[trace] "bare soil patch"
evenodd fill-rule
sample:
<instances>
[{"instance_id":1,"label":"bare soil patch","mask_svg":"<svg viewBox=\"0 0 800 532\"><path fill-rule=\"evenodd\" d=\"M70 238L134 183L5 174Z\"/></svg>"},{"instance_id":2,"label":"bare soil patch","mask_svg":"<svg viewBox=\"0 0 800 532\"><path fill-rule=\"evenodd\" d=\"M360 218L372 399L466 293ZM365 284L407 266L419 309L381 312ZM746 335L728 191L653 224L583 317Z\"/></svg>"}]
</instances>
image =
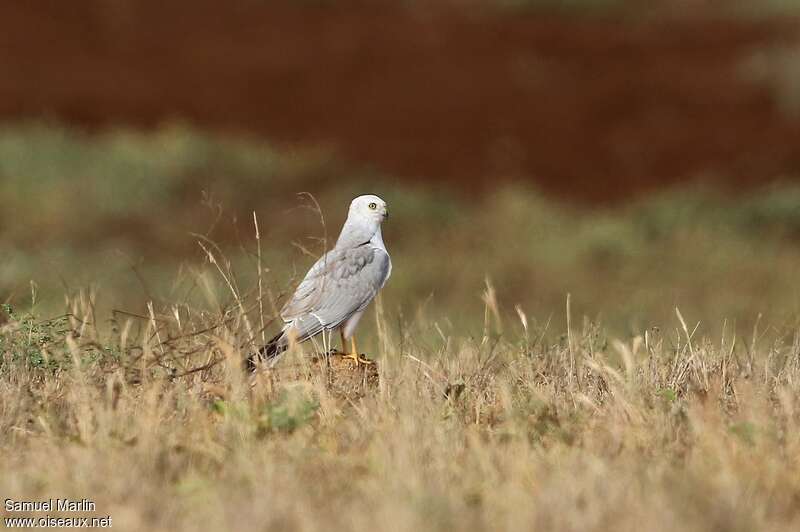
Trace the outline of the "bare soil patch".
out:
<instances>
[{"instance_id":1,"label":"bare soil patch","mask_svg":"<svg viewBox=\"0 0 800 532\"><path fill-rule=\"evenodd\" d=\"M502 178L530 178L544 189L570 198L603 201L699 177L720 177L737 186L800 173L800 122L780 112L769 89L746 78L741 67L753 53L794 40L794 24L699 17L645 18L586 17L553 13L476 11L336 3L241 2L223 7L213 0L57 3L36 0L0 4L0 119L21 119L46 116L92 128L125 124L148 127L176 118L204 127L260 134L277 142L330 144L346 159L406 178L441 181L478 191Z\"/></svg>"}]
</instances>

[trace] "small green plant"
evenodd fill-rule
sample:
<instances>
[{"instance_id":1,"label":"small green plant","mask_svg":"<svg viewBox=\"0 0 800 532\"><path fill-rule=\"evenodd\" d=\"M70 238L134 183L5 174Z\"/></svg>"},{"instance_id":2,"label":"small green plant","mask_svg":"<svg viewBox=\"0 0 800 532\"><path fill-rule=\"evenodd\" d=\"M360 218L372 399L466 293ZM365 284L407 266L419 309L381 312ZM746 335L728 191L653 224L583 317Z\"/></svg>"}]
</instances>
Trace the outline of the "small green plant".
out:
<instances>
[{"instance_id":1,"label":"small green plant","mask_svg":"<svg viewBox=\"0 0 800 532\"><path fill-rule=\"evenodd\" d=\"M50 320L39 321L31 314L19 315L10 304L5 304L1 307L8 318L5 334L0 335L0 352L9 354L8 360L13 364L25 364L32 368L45 369L56 369L62 367L67 367L73 363L71 357L65 355L63 342L65 335L70 329L67 317L62 317ZM1 357L0 364L7 358Z\"/></svg>"},{"instance_id":2,"label":"small green plant","mask_svg":"<svg viewBox=\"0 0 800 532\"><path fill-rule=\"evenodd\" d=\"M320 405L317 399L300 390L283 389L276 401L267 405L262 422L262 428L268 431L287 433L291 433L312 421Z\"/></svg>"}]
</instances>

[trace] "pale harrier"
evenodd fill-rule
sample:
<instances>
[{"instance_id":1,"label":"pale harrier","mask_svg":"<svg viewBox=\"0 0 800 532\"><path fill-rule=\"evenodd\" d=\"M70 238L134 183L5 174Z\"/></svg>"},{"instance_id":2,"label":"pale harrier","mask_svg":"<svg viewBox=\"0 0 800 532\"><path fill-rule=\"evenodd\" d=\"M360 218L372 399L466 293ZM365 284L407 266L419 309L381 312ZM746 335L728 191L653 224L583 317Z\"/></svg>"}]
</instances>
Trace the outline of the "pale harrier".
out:
<instances>
[{"instance_id":1,"label":"pale harrier","mask_svg":"<svg viewBox=\"0 0 800 532\"><path fill-rule=\"evenodd\" d=\"M340 331L343 353L348 351L347 340L351 340L348 357L359 363L366 362L357 354L354 331L366 308L387 281L391 273L391 261L382 238L381 223L388 218L387 204L380 198L373 195L364 195L355 198L350 205L348 215L334 248L323 255L311 268L290 299L281 310L280 315L285 324L281 332L260 349L257 358L274 363L292 342L302 342L320 333L336 329ZM248 368L255 369L255 356L248 359Z\"/></svg>"}]
</instances>

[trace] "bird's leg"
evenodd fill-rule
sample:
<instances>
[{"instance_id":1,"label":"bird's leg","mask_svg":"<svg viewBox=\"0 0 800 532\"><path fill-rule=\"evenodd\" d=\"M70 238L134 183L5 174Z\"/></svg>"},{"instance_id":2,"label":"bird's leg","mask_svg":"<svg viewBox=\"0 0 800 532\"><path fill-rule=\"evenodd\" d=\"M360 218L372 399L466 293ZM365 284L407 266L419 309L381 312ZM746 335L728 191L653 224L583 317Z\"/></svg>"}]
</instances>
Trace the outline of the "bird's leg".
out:
<instances>
[{"instance_id":1,"label":"bird's leg","mask_svg":"<svg viewBox=\"0 0 800 532\"><path fill-rule=\"evenodd\" d=\"M343 358L348 358L353 360L356 366L361 364L368 365L373 363L373 362L359 355L356 346L355 336L353 335L351 338L351 346L350 353L343 356ZM342 333L343 351L345 345L344 341L345 341L343 334Z\"/></svg>"}]
</instances>

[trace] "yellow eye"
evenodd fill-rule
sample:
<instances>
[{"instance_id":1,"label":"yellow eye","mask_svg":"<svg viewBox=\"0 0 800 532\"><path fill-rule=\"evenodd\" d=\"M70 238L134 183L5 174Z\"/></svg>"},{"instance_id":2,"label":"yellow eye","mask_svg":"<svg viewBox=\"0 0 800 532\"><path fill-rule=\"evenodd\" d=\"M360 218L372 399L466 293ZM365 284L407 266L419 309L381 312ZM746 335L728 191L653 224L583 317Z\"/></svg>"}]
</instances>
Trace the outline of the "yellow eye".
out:
<instances>
[{"instance_id":1,"label":"yellow eye","mask_svg":"<svg viewBox=\"0 0 800 532\"><path fill-rule=\"evenodd\" d=\"M377 208L377 204L373 202L368 205L368 206L371 210L375 210Z\"/></svg>"}]
</instances>

